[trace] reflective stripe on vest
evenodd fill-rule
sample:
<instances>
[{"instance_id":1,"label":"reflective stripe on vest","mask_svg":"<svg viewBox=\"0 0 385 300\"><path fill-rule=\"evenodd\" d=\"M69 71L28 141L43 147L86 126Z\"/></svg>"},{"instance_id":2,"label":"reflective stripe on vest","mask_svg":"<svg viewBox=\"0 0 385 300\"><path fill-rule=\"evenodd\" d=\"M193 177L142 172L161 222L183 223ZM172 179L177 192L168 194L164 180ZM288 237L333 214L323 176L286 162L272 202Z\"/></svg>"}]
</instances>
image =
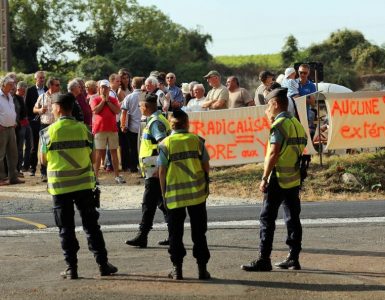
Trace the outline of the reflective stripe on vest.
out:
<instances>
[{"instance_id":1,"label":"reflective stripe on vest","mask_svg":"<svg viewBox=\"0 0 385 300\"><path fill-rule=\"evenodd\" d=\"M143 130L139 153L139 162L143 177L150 177L145 174L147 169L149 169L150 173L154 173L151 169L155 166L146 164L145 158L153 156L153 152L158 148L158 144L154 137L151 135L150 128L153 122L158 121L162 122L166 128L167 134L169 134L171 130L169 123L164 116L160 114L152 117L147 124Z\"/></svg>"},{"instance_id":2,"label":"reflective stripe on vest","mask_svg":"<svg viewBox=\"0 0 385 300\"><path fill-rule=\"evenodd\" d=\"M92 150L90 147L93 141L92 135L84 124L72 119L61 119L49 126L44 134L44 136L48 142L47 147L47 162L48 192L53 195L63 194L87 189L91 189L95 187L95 176L92 167L90 156Z\"/></svg>"},{"instance_id":3,"label":"reflective stripe on vest","mask_svg":"<svg viewBox=\"0 0 385 300\"><path fill-rule=\"evenodd\" d=\"M197 135L189 133L175 133L165 139L162 143L167 149L169 163L166 176L166 189L165 198L168 209L172 209L177 208L195 205L202 203L206 200L208 193L207 185L204 172L202 166L201 159L202 143Z\"/></svg>"},{"instance_id":4,"label":"reflective stripe on vest","mask_svg":"<svg viewBox=\"0 0 385 300\"><path fill-rule=\"evenodd\" d=\"M278 182L281 188L292 188L300 185L299 157L302 153L307 143L307 140L305 130L295 117L281 117L273 122L272 129L277 128L284 138L281 148L278 160L275 167ZM270 141L267 146L270 148ZM269 148L267 153L270 153Z\"/></svg>"}]
</instances>

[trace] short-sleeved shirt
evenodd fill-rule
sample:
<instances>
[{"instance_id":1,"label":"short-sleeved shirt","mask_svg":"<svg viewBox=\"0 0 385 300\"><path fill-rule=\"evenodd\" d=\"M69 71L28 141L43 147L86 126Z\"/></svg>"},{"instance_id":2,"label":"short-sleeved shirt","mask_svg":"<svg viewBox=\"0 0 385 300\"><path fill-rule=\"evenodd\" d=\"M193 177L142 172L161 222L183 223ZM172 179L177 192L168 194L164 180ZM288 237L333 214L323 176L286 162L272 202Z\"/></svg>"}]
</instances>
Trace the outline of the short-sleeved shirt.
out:
<instances>
[{"instance_id":1,"label":"short-sleeved shirt","mask_svg":"<svg viewBox=\"0 0 385 300\"><path fill-rule=\"evenodd\" d=\"M229 103L229 94L228 89L223 85L221 85L217 88L212 88L208 93L206 97L206 101L215 100L224 100L225 102L225 108L227 108Z\"/></svg>"},{"instance_id":2,"label":"short-sleeved shirt","mask_svg":"<svg viewBox=\"0 0 385 300\"><path fill-rule=\"evenodd\" d=\"M152 137L158 142L159 142L164 139L167 135L167 129L163 122L162 122L159 120L155 120L150 126L149 130ZM162 113L160 111L156 111L150 116L148 122L154 117L158 116Z\"/></svg>"},{"instance_id":3,"label":"short-sleeved shirt","mask_svg":"<svg viewBox=\"0 0 385 300\"><path fill-rule=\"evenodd\" d=\"M116 115L108 106L108 104L105 104L101 111L93 114L92 129L92 133L95 134L101 132L118 132L116 121ZM90 101L90 105L92 110L102 101L102 97L96 97ZM111 97L109 97L109 101L115 105L119 106L118 99Z\"/></svg>"},{"instance_id":4,"label":"short-sleeved shirt","mask_svg":"<svg viewBox=\"0 0 385 300\"><path fill-rule=\"evenodd\" d=\"M288 94L287 92L288 97L293 97L291 96L299 95L299 85L297 81L293 79L284 79L281 84L281 86L288 89Z\"/></svg>"},{"instance_id":5,"label":"short-sleeved shirt","mask_svg":"<svg viewBox=\"0 0 385 300\"><path fill-rule=\"evenodd\" d=\"M54 123L55 119L53 114L52 111L52 100L55 95L57 95L57 93L51 94L47 91L39 96L36 102L34 107L38 109L42 108L43 106L47 108L46 112L40 116L40 122L43 124L50 124Z\"/></svg>"},{"instance_id":6,"label":"short-sleeved shirt","mask_svg":"<svg viewBox=\"0 0 385 300\"><path fill-rule=\"evenodd\" d=\"M253 101L253 99L250 94L246 89L242 88L239 88L233 92L229 92L229 101L228 108L235 108L244 107L248 106L248 103Z\"/></svg>"},{"instance_id":7,"label":"short-sleeved shirt","mask_svg":"<svg viewBox=\"0 0 385 300\"><path fill-rule=\"evenodd\" d=\"M168 157L167 159L168 154L168 150L165 145L159 144L159 149L160 149L158 158L157 159L157 165L160 166L168 166L169 164ZM202 157L201 160L202 162L206 162L210 159L207 151L205 145L204 147L204 143L202 141L201 146ZM188 133L188 131L186 130L176 130L171 132L171 135L178 133Z\"/></svg>"},{"instance_id":8,"label":"short-sleeved shirt","mask_svg":"<svg viewBox=\"0 0 385 300\"><path fill-rule=\"evenodd\" d=\"M11 94L9 92L7 96L0 88L0 126L9 127L14 126L16 123L16 113L14 101Z\"/></svg>"},{"instance_id":9,"label":"short-sleeved shirt","mask_svg":"<svg viewBox=\"0 0 385 300\"><path fill-rule=\"evenodd\" d=\"M125 97L121 105L122 109L127 111L128 117L126 124L125 124L130 132L137 133L139 132L140 124L142 115L139 106L139 100L141 92L141 90L136 88L133 92Z\"/></svg>"},{"instance_id":10,"label":"short-sleeved shirt","mask_svg":"<svg viewBox=\"0 0 385 300\"><path fill-rule=\"evenodd\" d=\"M302 85L299 80L300 79L296 79L297 84L298 82L299 88L299 95L302 96L310 94L316 92L316 87L314 83L309 80L304 84Z\"/></svg>"},{"instance_id":11,"label":"short-sleeved shirt","mask_svg":"<svg viewBox=\"0 0 385 300\"><path fill-rule=\"evenodd\" d=\"M276 128L272 128L270 134L269 138L270 144L278 144L282 145L284 141L284 137L282 133ZM293 116L289 113L285 111L286 112L282 112L277 115L274 120L277 120L278 118L285 117L289 118Z\"/></svg>"},{"instance_id":12,"label":"short-sleeved shirt","mask_svg":"<svg viewBox=\"0 0 385 300\"><path fill-rule=\"evenodd\" d=\"M266 103L264 93L267 89L267 87L263 84L260 84L256 90L254 100L256 105L265 105Z\"/></svg>"},{"instance_id":13,"label":"short-sleeved shirt","mask_svg":"<svg viewBox=\"0 0 385 300\"><path fill-rule=\"evenodd\" d=\"M203 97L199 99L195 98L191 99L188 103L184 110L187 111L195 112L198 111L205 111L209 110L207 108L203 108L202 105L205 101L205 99L207 98Z\"/></svg>"},{"instance_id":14,"label":"short-sleeved shirt","mask_svg":"<svg viewBox=\"0 0 385 300\"><path fill-rule=\"evenodd\" d=\"M184 99L183 94L180 88L176 86L170 86L166 88L171 95L171 97L172 101L176 101L182 103L184 103Z\"/></svg>"}]
</instances>

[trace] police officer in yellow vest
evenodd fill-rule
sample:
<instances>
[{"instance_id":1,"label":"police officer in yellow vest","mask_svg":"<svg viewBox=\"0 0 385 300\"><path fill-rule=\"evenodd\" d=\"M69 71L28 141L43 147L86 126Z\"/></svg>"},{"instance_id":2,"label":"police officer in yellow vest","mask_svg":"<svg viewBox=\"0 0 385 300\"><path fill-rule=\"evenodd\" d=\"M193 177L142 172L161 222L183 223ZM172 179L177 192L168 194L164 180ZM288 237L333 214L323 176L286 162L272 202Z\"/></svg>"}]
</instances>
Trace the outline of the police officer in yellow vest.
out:
<instances>
[{"instance_id":1,"label":"police officer in yellow vest","mask_svg":"<svg viewBox=\"0 0 385 300\"><path fill-rule=\"evenodd\" d=\"M183 242L184 221L186 217L186 207L189 214L191 227L191 232L193 244L193 255L196 259L198 266L198 279L209 279L210 275L206 267L210 254L206 241L207 222L206 199L208 195L208 186L209 156L204 145L204 140L196 135L188 132L189 124L188 115L184 112L180 110L174 110L173 114L170 120L173 131L170 136L164 139L159 146L159 156L158 160L159 170L159 175L163 196L168 209L169 219L169 232L170 244L169 248L170 258L173 264L173 269L169 274L169 278L180 280L183 279L182 268L183 259L186 254Z\"/></svg>"},{"instance_id":2,"label":"police officer in yellow vest","mask_svg":"<svg viewBox=\"0 0 385 300\"><path fill-rule=\"evenodd\" d=\"M152 229L153 221L157 206L162 210L166 223L167 221L167 211L163 204L163 200L159 182L158 169L156 162L158 155L158 143L164 139L171 132L169 123L165 117L157 109L157 96L150 93L141 95L139 104L142 115L148 117L146 126L143 130L139 153L139 162L143 177L145 177L145 189L142 202L142 220L139 226L139 231L135 237L125 242L128 245L135 246L146 249L148 240L148 232ZM168 244L168 239L159 242L160 246Z\"/></svg>"},{"instance_id":3,"label":"police officer in yellow vest","mask_svg":"<svg viewBox=\"0 0 385 300\"><path fill-rule=\"evenodd\" d=\"M301 208L299 194L300 182L301 182L299 165L300 157L306 145L307 140L305 131L302 125L287 110L288 104L287 89L283 88L277 88L270 92L266 97L267 105L266 114L273 123L271 127L262 180L259 187L260 191L264 193L263 205L260 216L260 254L258 259L246 265L242 265L241 268L246 271L268 271L272 270L270 255L272 251L272 247L275 228L275 223L280 205L283 203L284 213L284 217L287 228L287 236L286 243L290 249L288 257L282 262L275 264L276 268L287 269L293 269L297 270L301 269L299 261L299 255L301 250L302 234L302 228L300 220L300 214Z\"/></svg>"},{"instance_id":4,"label":"police officer in yellow vest","mask_svg":"<svg viewBox=\"0 0 385 300\"><path fill-rule=\"evenodd\" d=\"M93 253L99 268L100 276L106 276L118 272L117 268L108 262L107 253L103 236L98 223L99 213L96 208L93 190L95 186L95 176L92 169L93 151L93 137L84 124L75 120L71 115L72 108L75 102L75 97L69 93L55 96L52 101L52 109L56 122L40 132L41 150L41 160L47 167L48 191L53 197L53 208L56 225L59 229L59 234L67 268L61 275L63 278L78 279L77 264L77 253L79 249L79 244L75 234L74 209L75 204L81 216L83 228L86 234L89 248Z\"/></svg>"}]
</instances>

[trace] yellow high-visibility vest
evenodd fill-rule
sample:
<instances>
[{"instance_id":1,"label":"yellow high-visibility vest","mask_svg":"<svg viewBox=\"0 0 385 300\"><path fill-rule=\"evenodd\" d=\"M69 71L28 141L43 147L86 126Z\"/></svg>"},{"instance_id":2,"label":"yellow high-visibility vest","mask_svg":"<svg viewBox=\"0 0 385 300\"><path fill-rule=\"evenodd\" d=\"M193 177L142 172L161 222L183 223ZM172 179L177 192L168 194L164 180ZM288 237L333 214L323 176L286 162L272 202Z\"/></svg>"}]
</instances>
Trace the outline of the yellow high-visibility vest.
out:
<instances>
[{"instance_id":1,"label":"yellow high-visibility vest","mask_svg":"<svg viewBox=\"0 0 385 300\"><path fill-rule=\"evenodd\" d=\"M151 174L151 170L155 170L156 166L156 158L158 155L157 147L158 149L158 143L152 135L151 136L150 128L154 121L158 121L162 122L166 128L167 135L170 134L171 130L168 120L161 114L152 116L148 122L143 130L139 153L139 162L143 177L148 170Z\"/></svg>"},{"instance_id":2,"label":"yellow high-visibility vest","mask_svg":"<svg viewBox=\"0 0 385 300\"><path fill-rule=\"evenodd\" d=\"M189 133L176 133L164 139L162 143L167 149L169 163L166 175L166 187L165 198L168 209L172 209L200 204L204 202L208 195L208 187L201 161L202 155L202 142L197 135Z\"/></svg>"},{"instance_id":3,"label":"yellow high-visibility vest","mask_svg":"<svg viewBox=\"0 0 385 300\"><path fill-rule=\"evenodd\" d=\"M278 160L275 167L277 179L280 187L286 189L295 187L300 185L301 180L300 176L299 159L303 152L307 143L307 139L305 131L303 127L295 117L281 117L276 119L272 125L271 130L277 128L284 137ZM269 141L267 151L267 157L270 152L270 139Z\"/></svg>"},{"instance_id":4,"label":"yellow high-visibility vest","mask_svg":"<svg viewBox=\"0 0 385 300\"><path fill-rule=\"evenodd\" d=\"M83 190L95 188L95 178L90 157L92 150L90 146L93 144L93 137L91 133L83 123L79 122L72 118L63 118L54 123L41 132L42 137L46 141L47 147L47 166L48 192L53 195L58 195Z\"/></svg>"}]
</instances>

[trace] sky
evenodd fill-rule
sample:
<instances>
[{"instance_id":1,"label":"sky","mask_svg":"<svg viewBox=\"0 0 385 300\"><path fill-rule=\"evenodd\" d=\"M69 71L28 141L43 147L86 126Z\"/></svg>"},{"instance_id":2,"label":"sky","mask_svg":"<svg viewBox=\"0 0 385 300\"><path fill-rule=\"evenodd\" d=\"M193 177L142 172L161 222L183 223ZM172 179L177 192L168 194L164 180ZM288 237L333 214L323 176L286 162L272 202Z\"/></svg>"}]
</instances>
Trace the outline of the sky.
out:
<instances>
[{"instance_id":1,"label":"sky","mask_svg":"<svg viewBox=\"0 0 385 300\"><path fill-rule=\"evenodd\" d=\"M213 41L206 47L213 56L226 55L237 55L270 54L280 52L287 38L291 33L297 39L299 47L305 48L314 43L320 43L329 37L331 33L340 29L359 30L368 41L379 46L385 43L385 0L321 0L317 1L307 0L284 1L280 0L269 1L249 0L136 0L143 6L149 6L154 5L169 17L172 21L181 25L188 29L195 29L199 28L201 33L212 35Z\"/></svg>"}]
</instances>

